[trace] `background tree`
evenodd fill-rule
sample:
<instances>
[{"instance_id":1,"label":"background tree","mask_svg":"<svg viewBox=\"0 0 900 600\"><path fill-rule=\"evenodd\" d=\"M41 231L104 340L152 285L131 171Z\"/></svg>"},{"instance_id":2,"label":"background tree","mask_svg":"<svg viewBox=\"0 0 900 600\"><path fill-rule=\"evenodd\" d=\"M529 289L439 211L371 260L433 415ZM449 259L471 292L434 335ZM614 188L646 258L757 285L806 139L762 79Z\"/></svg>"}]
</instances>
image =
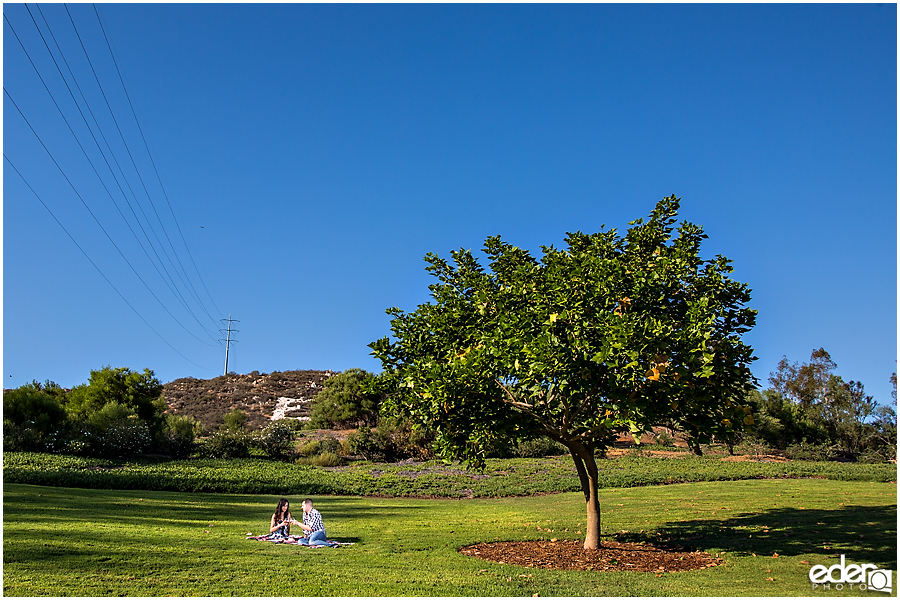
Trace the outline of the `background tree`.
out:
<instances>
[{"instance_id":1,"label":"background tree","mask_svg":"<svg viewBox=\"0 0 900 600\"><path fill-rule=\"evenodd\" d=\"M163 386L150 369L145 369L141 372L134 371L126 367L114 368L106 366L98 370L92 370L88 383L74 387L66 398L66 410L76 419L88 419L91 414L100 410L107 404L113 402L132 409L137 417L145 422L153 435L160 434L164 424L165 401L162 395Z\"/></svg>"},{"instance_id":2,"label":"background tree","mask_svg":"<svg viewBox=\"0 0 900 600\"><path fill-rule=\"evenodd\" d=\"M320 429L324 428L350 426L372 426L376 425L382 394L372 389L370 383L375 375L358 368L352 368L328 378L324 383L322 389L313 400L308 428Z\"/></svg>"},{"instance_id":3,"label":"background tree","mask_svg":"<svg viewBox=\"0 0 900 600\"><path fill-rule=\"evenodd\" d=\"M889 459L896 455L895 443L890 443L892 424L897 419L892 407L879 407L872 396L866 394L862 383L855 381L845 382L841 376L836 374L837 365L824 347L812 351L809 363L791 363L784 356L769 378L770 388L762 392L753 400L754 414L758 424L755 434L774 447L785 451L788 456L858 458L864 454L870 455L866 460ZM795 454L792 445L804 448L801 454Z\"/></svg>"},{"instance_id":4,"label":"background tree","mask_svg":"<svg viewBox=\"0 0 900 600\"><path fill-rule=\"evenodd\" d=\"M790 363L784 355L779 362L776 371L770 374L769 382L774 390L793 402L805 408L809 407L815 404L822 404L828 389L829 380L834 376L834 372L837 366L827 351L823 347L811 352L810 362L804 364Z\"/></svg>"},{"instance_id":5,"label":"background tree","mask_svg":"<svg viewBox=\"0 0 900 600\"><path fill-rule=\"evenodd\" d=\"M433 254L426 255L427 268L439 281L429 287L434 300L409 313L389 308L394 342L386 337L369 345L383 364L382 384L397 391L384 402L384 410L435 429L437 449L446 457L466 460L475 467L483 465L485 450L495 441L547 437L565 446L575 462L587 508L586 549L599 547L600 517L595 451L608 448L623 431L637 436L659 423L672 421L697 444L707 442L712 435L727 436L753 421L744 400L754 383L748 365L755 357L740 337L755 324L755 312L745 307L750 298L748 286L730 279L731 263L721 255L705 262L699 255L703 228L683 222L672 237L680 201L673 196L660 201L647 220L634 221L623 238L616 230L567 234L565 251L545 246L540 262L525 251L492 236L485 241L488 271L466 249L451 253L455 266Z\"/></svg>"},{"instance_id":6,"label":"background tree","mask_svg":"<svg viewBox=\"0 0 900 600\"><path fill-rule=\"evenodd\" d=\"M893 387L892 394L893 404L889 405L878 406L875 410L871 433L868 446L887 460L896 460L897 442L897 417L896 413L897 399L897 376L894 372L891 377L891 382Z\"/></svg>"},{"instance_id":7,"label":"background tree","mask_svg":"<svg viewBox=\"0 0 900 600\"><path fill-rule=\"evenodd\" d=\"M755 424L752 434L771 447L783 450L789 445L801 442L819 444L828 442L828 433L817 413L809 409L805 409L799 404L792 401L773 389L760 391L753 390L747 400L752 405Z\"/></svg>"}]
</instances>

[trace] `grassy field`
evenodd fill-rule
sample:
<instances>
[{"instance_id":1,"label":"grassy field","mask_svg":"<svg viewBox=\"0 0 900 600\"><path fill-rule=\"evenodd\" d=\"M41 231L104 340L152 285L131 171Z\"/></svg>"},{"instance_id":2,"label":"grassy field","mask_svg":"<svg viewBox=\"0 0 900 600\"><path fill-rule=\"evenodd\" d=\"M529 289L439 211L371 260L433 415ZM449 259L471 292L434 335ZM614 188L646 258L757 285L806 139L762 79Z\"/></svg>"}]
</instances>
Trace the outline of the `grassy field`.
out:
<instances>
[{"instance_id":1,"label":"grassy field","mask_svg":"<svg viewBox=\"0 0 900 600\"><path fill-rule=\"evenodd\" d=\"M602 534L624 540L674 541L725 557L725 565L701 571L662 574L548 571L488 563L456 553L459 547L482 541L580 537L584 522L583 497L576 493L526 497L459 500L316 496L331 538L357 543L340 549L311 549L244 540L244 534L264 532L278 496L74 489L4 483L4 595L161 596L165 595L328 596L632 596L742 596L861 595L886 596L877 592L813 592L807 577L811 564L833 565L843 552L849 562L868 562L896 571L897 533L897 484L800 478L697 483L601 490Z\"/></svg>"},{"instance_id":2,"label":"grassy field","mask_svg":"<svg viewBox=\"0 0 900 600\"><path fill-rule=\"evenodd\" d=\"M62 487L260 494L306 494L463 497L496 497L579 491L580 486L572 459L566 456L531 459L489 459L484 472L467 471L459 465L448 465L436 460L420 463L379 464L364 462L331 469L259 459L152 461L133 461L92 459L48 454L6 453L3 457L3 483L22 483ZM770 478L824 478L835 481L897 481L897 467L893 464L865 464L797 461L781 462L732 461L710 456L699 458L682 453L680 458L645 456L639 452L598 461L600 488L617 488L689 482L742 480Z\"/></svg>"}]
</instances>

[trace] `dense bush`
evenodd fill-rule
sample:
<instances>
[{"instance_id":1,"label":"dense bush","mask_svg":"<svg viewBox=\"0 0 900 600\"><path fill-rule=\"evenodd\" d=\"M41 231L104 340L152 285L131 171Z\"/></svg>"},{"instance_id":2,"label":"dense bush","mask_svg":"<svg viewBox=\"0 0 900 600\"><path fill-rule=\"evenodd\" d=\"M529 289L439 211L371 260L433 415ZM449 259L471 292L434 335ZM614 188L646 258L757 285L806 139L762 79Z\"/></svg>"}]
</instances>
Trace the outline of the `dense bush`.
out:
<instances>
[{"instance_id":1,"label":"dense bush","mask_svg":"<svg viewBox=\"0 0 900 600\"><path fill-rule=\"evenodd\" d=\"M64 396L64 390L51 381L41 384L35 381L18 388L3 392L3 451L44 451L53 447L58 434L68 429L68 420L66 412L59 400Z\"/></svg>"},{"instance_id":2,"label":"dense bush","mask_svg":"<svg viewBox=\"0 0 900 600\"><path fill-rule=\"evenodd\" d=\"M284 458L288 456L294 448L296 436L295 430L289 425L280 420L270 423L253 436L253 444L271 458Z\"/></svg>"},{"instance_id":3,"label":"dense bush","mask_svg":"<svg viewBox=\"0 0 900 600\"><path fill-rule=\"evenodd\" d=\"M246 430L247 417L246 413L238 409L235 409L223 416L224 424L221 429L232 432L242 432Z\"/></svg>"},{"instance_id":4,"label":"dense bush","mask_svg":"<svg viewBox=\"0 0 900 600\"><path fill-rule=\"evenodd\" d=\"M64 390L51 381L43 384L34 381L13 390L3 391L3 418L17 425L30 424L32 429L45 434L57 429L60 425L66 421L67 415L59 400L64 397Z\"/></svg>"},{"instance_id":5,"label":"dense bush","mask_svg":"<svg viewBox=\"0 0 900 600\"><path fill-rule=\"evenodd\" d=\"M386 431L378 429L372 429L367 426L363 426L349 436L348 439L349 448L354 455L362 456L368 460L373 461L379 461L392 462L397 459L397 449L391 437Z\"/></svg>"},{"instance_id":6,"label":"dense bush","mask_svg":"<svg viewBox=\"0 0 900 600\"><path fill-rule=\"evenodd\" d=\"M148 424L137 415L134 408L114 400L108 402L99 409L87 414L86 427L83 431L90 450L90 455L109 458L129 458L145 452L151 446L152 435Z\"/></svg>"},{"instance_id":7,"label":"dense bush","mask_svg":"<svg viewBox=\"0 0 900 600\"><path fill-rule=\"evenodd\" d=\"M519 443L515 452L518 457L523 458L533 458L551 456L557 456L567 454L568 450L562 445L547 438L536 438L538 439L529 440Z\"/></svg>"},{"instance_id":8,"label":"dense bush","mask_svg":"<svg viewBox=\"0 0 900 600\"><path fill-rule=\"evenodd\" d=\"M128 458L140 455L150 447L152 440L149 428L145 422L133 415L132 417L115 421L97 432L97 437L101 456L109 458Z\"/></svg>"},{"instance_id":9,"label":"dense bush","mask_svg":"<svg viewBox=\"0 0 900 600\"><path fill-rule=\"evenodd\" d=\"M432 446L434 439L433 433L426 430L413 428L409 423L396 423L391 421L383 420L375 430L366 426L361 427L347 438L348 448L352 454L361 456L371 461L379 461L392 462L403 459L428 460L434 457L434 452Z\"/></svg>"},{"instance_id":10,"label":"dense bush","mask_svg":"<svg viewBox=\"0 0 900 600\"><path fill-rule=\"evenodd\" d=\"M325 436L319 439L319 454L329 453L328 452L336 454L342 452L342 445L339 440L332 436Z\"/></svg>"},{"instance_id":11,"label":"dense bush","mask_svg":"<svg viewBox=\"0 0 900 600\"><path fill-rule=\"evenodd\" d=\"M11 419L4 419L3 424L3 452L39 452L44 450L44 445L41 433L37 429L23 425L16 425Z\"/></svg>"},{"instance_id":12,"label":"dense bush","mask_svg":"<svg viewBox=\"0 0 900 600\"><path fill-rule=\"evenodd\" d=\"M296 462L299 464L309 464L317 466L337 466L343 462L339 455L345 451L342 442L331 436L326 436L320 439L314 439L309 441L302 445L298 452L301 456Z\"/></svg>"},{"instance_id":13,"label":"dense bush","mask_svg":"<svg viewBox=\"0 0 900 600\"><path fill-rule=\"evenodd\" d=\"M301 445L298 451L298 454L303 457L309 457L320 454L320 445L318 440L313 439L306 442Z\"/></svg>"},{"instance_id":14,"label":"dense bush","mask_svg":"<svg viewBox=\"0 0 900 600\"><path fill-rule=\"evenodd\" d=\"M151 370L147 369L139 373L126 367L116 368L107 366L97 370L92 370L88 383L77 386L66 395L65 407L70 416L77 420L90 420L93 414L104 409L110 402L129 408L135 416L144 421L154 437L162 431L166 406L162 393L163 386Z\"/></svg>"},{"instance_id":15,"label":"dense bush","mask_svg":"<svg viewBox=\"0 0 900 600\"><path fill-rule=\"evenodd\" d=\"M200 423L191 417L169 414L166 418L163 436L161 442L161 448L163 452L175 458L188 458L195 448L195 439L200 435L202 427Z\"/></svg>"},{"instance_id":16,"label":"dense bush","mask_svg":"<svg viewBox=\"0 0 900 600\"><path fill-rule=\"evenodd\" d=\"M223 429L202 441L199 446L199 452L200 456L208 458L246 458L250 457L251 440L250 436L241 431L231 431Z\"/></svg>"},{"instance_id":17,"label":"dense bush","mask_svg":"<svg viewBox=\"0 0 900 600\"><path fill-rule=\"evenodd\" d=\"M794 444L788 445L784 451L785 457L792 460L821 461L833 460L839 457L840 453L838 446L827 444L814 444L802 442L799 444Z\"/></svg>"},{"instance_id":18,"label":"dense bush","mask_svg":"<svg viewBox=\"0 0 900 600\"><path fill-rule=\"evenodd\" d=\"M124 458L135 456L165 445L164 416L165 403L161 397L162 386L149 369L139 373L126 368L112 368L108 366L92 372L88 383L77 386L69 392L50 381L42 385L35 382L4 392L4 447L5 451L26 450L79 454L86 456Z\"/></svg>"}]
</instances>

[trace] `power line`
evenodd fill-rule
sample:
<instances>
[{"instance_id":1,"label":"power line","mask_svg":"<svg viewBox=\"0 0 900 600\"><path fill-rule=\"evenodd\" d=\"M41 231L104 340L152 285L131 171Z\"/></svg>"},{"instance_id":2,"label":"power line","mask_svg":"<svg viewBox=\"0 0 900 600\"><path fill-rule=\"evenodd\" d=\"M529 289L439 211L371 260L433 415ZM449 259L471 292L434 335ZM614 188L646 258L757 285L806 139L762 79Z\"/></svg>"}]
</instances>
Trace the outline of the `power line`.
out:
<instances>
[{"instance_id":1,"label":"power line","mask_svg":"<svg viewBox=\"0 0 900 600\"><path fill-rule=\"evenodd\" d=\"M209 369L209 367L204 367L194 362L179 351L169 342L154 328L150 324L135 308L116 287L97 265L69 232L29 183L4 152L4 158L27 186L42 205L91 264L104 279L140 319L167 345L180 356L195 366L205 369Z\"/></svg>"},{"instance_id":2,"label":"power line","mask_svg":"<svg viewBox=\"0 0 900 600\"><path fill-rule=\"evenodd\" d=\"M187 303L178 291L177 287L173 288L174 282L170 285L159 269L153 261L146 249L110 192L106 185L78 138L62 111L30 56L21 39L7 18L6 21L36 72L38 76L57 108L69 128L69 129L101 183L114 205L119 214L125 222L134 237L152 265L163 280L182 305L212 340L212 337L193 313ZM36 22L30 9L25 5L40 36L64 83L90 134L96 146L114 179L139 226L147 239L147 241L159 261L162 268L169 275L166 269L154 247L129 201L117 178L88 122L64 76L48 44ZM122 172L119 166L111 147L105 137L80 87L61 49L57 43L57 48L71 75L75 84L91 115L98 130L109 148L114 161ZM56 40L48 24L44 18L45 23L52 38L56 44ZM127 177L125 180L127 186Z\"/></svg>"},{"instance_id":3,"label":"power line","mask_svg":"<svg viewBox=\"0 0 900 600\"><path fill-rule=\"evenodd\" d=\"M153 155L150 151L150 147L147 143L147 139L144 135L144 131L141 127L141 124L137 117L137 113L134 109L134 105L131 101L131 97L128 93L128 88L125 87L125 81L122 77L122 73L119 69L119 64L116 60L115 54L113 54L112 47L106 34L106 30L103 26L103 21L100 20L100 14L95 4L91 4L94 8L94 12L97 16L97 22L100 26L100 29L103 33L103 38L106 42L106 46L109 50L109 54L116 68L116 72L119 76L119 81L122 85L122 91L125 92L125 97L128 101L128 105L131 109L131 113L134 117L134 121L137 126L139 132L144 143L144 147L147 151L147 155L150 160L150 164L153 166L153 170L156 174L156 178L162 191L167 203L169 207L169 211L172 215L172 220L175 221L175 225L178 230L178 232L181 236L181 240L184 244L185 249L193 262L194 258L181 230L181 227L178 223L178 219L175 215L169 196L166 192L165 186L163 186L162 179L159 174L159 171L156 167L156 163L153 159ZM187 276L187 272L178 255L166 229L163 226L163 231L170 246L185 276ZM204 282L196 263L194 263L194 268L197 272L197 276L202 284L205 289L207 284ZM199 296L188 278L188 283L194 292L195 297L202 307L203 305ZM215 308L215 302L207 289L206 293ZM68 6L66 6L66 13L70 12ZM76 21L72 20L72 26L74 27ZM212 319L212 314L211 316L207 310L207 315ZM153 208L154 212L157 211L155 205ZM157 213L156 218L159 219L159 214ZM71 13L69 13L70 20L72 17ZM81 35L77 38L81 41ZM162 221L160 218L160 225L162 225ZM219 310L217 306L215 310ZM207 309L204 305L204 310ZM151 205L153 205L152 200L151 201Z\"/></svg>"},{"instance_id":4,"label":"power line","mask_svg":"<svg viewBox=\"0 0 900 600\"><path fill-rule=\"evenodd\" d=\"M185 248L187 251L198 277L215 309L220 312L207 288L193 257L177 219L155 163L144 135L120 71L104 27L97 8L95 4L92 4L99 24L121 83L124 91L127 98L146 149L167 203Z\"/></svg>"},{"instance_id":5,"label":"power line","mask_svg":"<svg viewBox=\"0 0 900 600\"><path fill-rule=\"evenodd\" d=\"M167 313L187 332L193 337L202 343L207 343L201 340L183 325L169 310L156 295L127 258L97 218L61 167L23 113L6 88L4 86L3 91L10 100L48 155L94 220L118 252L141 282Z\"/></svg>"},{"instance_id":6,"label":"power line","mask_svg":"<svg viewBox=\"0 0 900 600\"><path fill-rule=\"evenodd\" d=\"M90 67L118 132L128 155L131 161L143 189L166 239L168 241L176 260L181 267L183 273L187 276L177 252L172 244L167 232L153 201L152 197L142 176L132 153L125 138L118 121L115 117L108 98L91 60L72 16L66 4L64 4L64 7ZM191 284L182 277L155 231L145 213L141 208L142 214L147 218L148 224L161 246L166 257L172 265L175 272L184 284L193 291L194 297L206 313L210 320L214 322L213 318L205 307ZM116 65L117 73L119 67ZM120 79L121 81L121 74L119 74ZM129 104L131 104L130 97Z\"/></svg>"},{"instance_id":7,"label":"power line","mask_svg":"<svg viewBox=\"0 0 900 600\"><path fill-rule=\"evenodd\" d=\"M147 224L153 236L159 244L163 254L168 262L174 269L175 273L190 292L190 296L196 301L211 320L215 321L194 286L176 249L162 220L139 168L113 110L98 74L89 56L82 38L72 15L67 6L64 6L70 21L107 107L110 115L149 202L157 221L162 229L165 238L174 256L174 260L169 254L160 237L156 232L152 222L143 208L123 169L116 156L116 152L105 135L98 119L91 108L90 102L79 84L72 67L66 58L64 50L55 36L49 23L40 6L37 6L46 28L75 86L84 105L87 109L93 123L100 135L122 178L143 217L144 221L139 217L120 181L96 135L59 64L45 36L35 18L32 11L26 3L25 7L69 94L110 173L115 183L127 204L147 243L158 261L159 267L153 259L128 219L123 212L88 153L60 106L27 50L22 40L13 27L8 17L4 13L4 19L14 34L19 44L76 142L116 209L145 255L166 285L192 317L208 336L209 333L191 309L185 296L182 296L174 279L166 267L166 263L157 251L156 247L145 228L143 222ZM173 320L194 338L203 343L200 339L189 330L166 306L144 279L113 239L84 198L78 191L71 180L30 122L18 104L12 97L8 90L4 87L4 92L30 129L40 144L98 226L122 258L148 291ZM179 224L172 205L162 181L160 172L149 148L148 141L139 122L135 107L127 91L122 73L117 62L97 7L93 5L94 11L124 92L151 164L168 205L173 219L190 258L193 268L201 282L210 300L215 305L214 301L205 283L187 244L184 234ZM19 175L64 231L114 289L141 319L162 339L166 341L134 308L124 297L80 246L28 183L17 169ZM6 160L15 169L10 160L4 155ZM166 342L171 347L183 357L187 358ZM226 363L228 348L226 345ZM229 314L229 330L231 322ZM176 261L180 269L175 266Z\"/></svg>"}]
</instances>

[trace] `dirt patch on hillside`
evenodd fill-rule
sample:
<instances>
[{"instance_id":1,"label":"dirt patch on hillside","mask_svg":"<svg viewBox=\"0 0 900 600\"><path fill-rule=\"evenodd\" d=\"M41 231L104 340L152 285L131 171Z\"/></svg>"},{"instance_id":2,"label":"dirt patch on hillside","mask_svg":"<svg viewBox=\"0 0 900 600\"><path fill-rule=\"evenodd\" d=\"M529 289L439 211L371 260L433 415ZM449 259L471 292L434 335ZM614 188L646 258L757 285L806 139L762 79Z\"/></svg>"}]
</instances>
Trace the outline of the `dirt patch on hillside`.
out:
<instances>
[{"instance_id":1,"label":"dirt patch on hillside","mask_svg":"<svg viewBox=\"0 0 900 600\"><path fill-rule=\"evenodd\" d=\"M598 550L584 550L582 540L495 542L478 544L460 549L460 553L500 564L511 564L525 567L558 570L619 571L631 571L660 573L704 569L725 563L722 558L703 552L691 552L665 549L646 544L604 541Z\"/></svg>"}]
</instances>

